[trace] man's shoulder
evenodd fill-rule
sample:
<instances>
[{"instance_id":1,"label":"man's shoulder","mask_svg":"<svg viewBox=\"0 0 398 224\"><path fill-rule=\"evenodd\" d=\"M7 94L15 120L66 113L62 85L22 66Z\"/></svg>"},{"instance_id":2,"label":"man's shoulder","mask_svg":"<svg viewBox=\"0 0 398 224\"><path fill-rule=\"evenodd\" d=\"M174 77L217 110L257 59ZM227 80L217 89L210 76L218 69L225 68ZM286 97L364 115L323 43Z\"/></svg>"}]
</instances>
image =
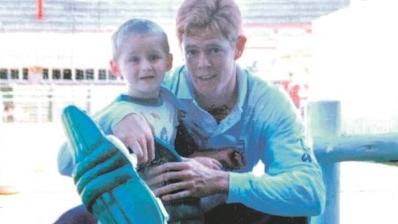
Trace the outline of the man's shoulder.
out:
<instances>
[{"instance_id":1,"label":"man's shoulder","mask_svg":"<svg viewBox=\"0 0 398 224\"><path fill-rule=\"evenodd\" d=\"M274 84L269 80L263 78L257 75L252 74L249 72L247 72L247 83L248 81L247 90L247 103L248 107L253 109L254 111L264 115L265 110L266 111L273 114L273 111L279 111L287 109L289 106L289 99L286 93L278 86Z\"/></svg>"},{"instance_id":2,"label":"man's shoulder","mask_svg":"<svg viewBox=\"0 0 398 224\"><path fill-rule=\"evenodd\" d=\"M271 81L264 78L257 74L254 74L248 71L246 71L248 84L247 86L249 98L253 99L260 98L274 98L276 94L277 95L283 95L283 94L279 87L272 83Z\"/></svg>"}]
</instances>

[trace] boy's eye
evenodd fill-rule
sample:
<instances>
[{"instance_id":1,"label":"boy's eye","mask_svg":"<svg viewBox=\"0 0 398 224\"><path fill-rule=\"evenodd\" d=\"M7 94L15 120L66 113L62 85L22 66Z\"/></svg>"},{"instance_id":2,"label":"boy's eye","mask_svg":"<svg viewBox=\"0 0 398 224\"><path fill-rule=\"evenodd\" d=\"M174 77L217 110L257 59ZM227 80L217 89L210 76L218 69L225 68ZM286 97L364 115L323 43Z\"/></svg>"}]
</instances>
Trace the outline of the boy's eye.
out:
<instances>
[{"instance_id":1,"label":"boy's eye","mask_svg":"<svg viewBox=\"0 0 398 224\"><path fill-rule=\"evenodd\" d=\"M149 61L155 61L161 58L159 55L150 55L149 57Z\"/></svg>"},{"instance_id":2,"label":"boy's eye","mask_svg":"<svg viewBox=\"0 0 398 224\"><path fill-rule=\"evenodd\" d=\"M139 57L132 57L128 58L129 63L130 62L132 62L136 63L140 61Z\"/></svg>"}]
</instances>

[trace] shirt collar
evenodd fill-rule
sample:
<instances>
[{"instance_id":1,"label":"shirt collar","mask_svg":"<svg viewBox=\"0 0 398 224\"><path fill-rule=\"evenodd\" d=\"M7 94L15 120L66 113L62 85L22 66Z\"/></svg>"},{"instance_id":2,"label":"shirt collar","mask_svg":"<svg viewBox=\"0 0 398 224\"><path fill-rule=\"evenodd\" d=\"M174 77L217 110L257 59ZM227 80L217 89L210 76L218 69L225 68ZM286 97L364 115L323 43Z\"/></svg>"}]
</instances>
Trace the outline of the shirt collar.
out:
<instances>
[{"instance_id":1,"label":"shirt collar","mask_svg":"<svg viewBox=\"0 0 398 224\"><path fill-rule=\"evenodd\" d=\"M179 71L180 73L178 75L180 79L179 84L178 82L179 88L177 89L176 96L178 99L193 100L192 87L192 86L188 79L190 79L186 76L188 76L188 72L186 66L182 66L184 67Z\"/></svg>"},{"instance_id":2,"label":"shirt collar","mask_svg":"<svg viewBox=\"0 0 398 224\"><path fill-rule=\"evenodd\" d=\"M239 67L237 67L237 75L238 91L238 99L237 106L240 108L238 109L242 109L244 105L247 93L247 85L248 81L247 72L243 70Z\"/></svg>"}]
</instances>

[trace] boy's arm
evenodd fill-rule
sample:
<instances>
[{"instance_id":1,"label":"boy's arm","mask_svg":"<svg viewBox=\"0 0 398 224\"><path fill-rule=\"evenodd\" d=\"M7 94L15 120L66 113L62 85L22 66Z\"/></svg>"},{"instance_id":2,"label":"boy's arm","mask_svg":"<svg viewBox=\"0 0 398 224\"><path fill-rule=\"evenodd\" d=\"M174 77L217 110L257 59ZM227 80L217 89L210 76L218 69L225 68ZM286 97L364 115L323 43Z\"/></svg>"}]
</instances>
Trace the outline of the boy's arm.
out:
<instances>
[{"instance_id":1,"label":"boy's arm","mask_svg":"<svg viewBox=\"0 0 398 224\"><path fill-rule=\"evenodd\" d=\"M144 164L151 161L155 158L155 145L153 133L150 125L143 116L135 113L130 113L125 116L118 122L112 127L113 134L124 143L127 148L137 155L138 164Z\"/></svg>"},{"instance_id":2,"label":"boy's arm","mask_svg":"<svg viewBox=\"0 0 398 224\"><path fill-rule=\"evenodd\" d=\"M123 144L137 156L138 164L144 164L154 159L154 139L151 127L143 115L136 113L128 104L116 103L108 107L96 116L99 119L96 119L98 124L106 134L112 134L122 141Z\"/></svg>"}]
</instances>

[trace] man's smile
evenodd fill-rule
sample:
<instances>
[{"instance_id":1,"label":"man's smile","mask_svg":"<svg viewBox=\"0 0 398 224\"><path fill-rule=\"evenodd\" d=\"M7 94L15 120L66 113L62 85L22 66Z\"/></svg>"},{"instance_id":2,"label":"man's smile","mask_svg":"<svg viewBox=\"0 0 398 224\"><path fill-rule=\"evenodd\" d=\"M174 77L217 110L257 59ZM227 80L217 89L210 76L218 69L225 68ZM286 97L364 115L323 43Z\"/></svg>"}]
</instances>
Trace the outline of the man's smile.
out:
<instances>
[{"instance_id":1,"label":"man's smile","mask_svg":"<svg viewBox=\"0 0 398 224\"><path fill-rule=\"evenodd\" d=\"M196 79L200 80L201 81L209 81L216 78L216 75L204 75L196 77Z\"/></svg>"}]
</instances>

